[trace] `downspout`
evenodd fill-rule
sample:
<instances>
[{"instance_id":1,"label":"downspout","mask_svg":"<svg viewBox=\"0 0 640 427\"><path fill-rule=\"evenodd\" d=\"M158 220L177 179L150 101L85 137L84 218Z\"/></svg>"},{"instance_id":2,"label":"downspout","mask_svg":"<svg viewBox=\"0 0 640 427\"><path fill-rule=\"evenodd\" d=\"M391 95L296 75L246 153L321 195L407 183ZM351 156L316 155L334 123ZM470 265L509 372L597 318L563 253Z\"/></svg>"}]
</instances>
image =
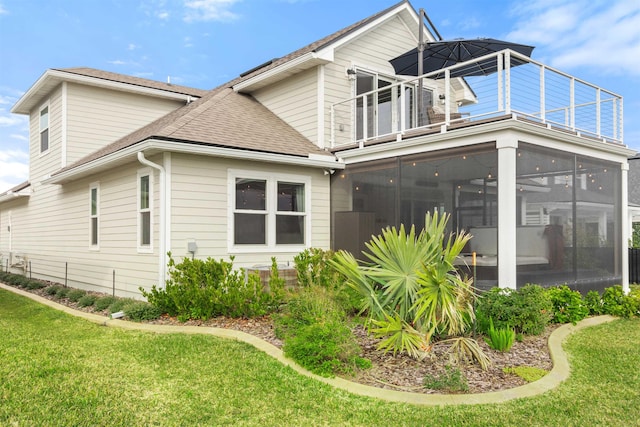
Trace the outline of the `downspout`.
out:
<instances>
[{"instance_id":1,"label":"downspout","mask_svg":"<svg viewBox=\"0 0 640 427\"><path fill-rule=\"evenodd\" d=\"M158 288L164 288L165 284L167 269L167 265L166 228L167 219L166 218L166 206L165 202L166 196L166 172L164 167L158 164L152 162L145 158L144 153L141 151L137 153L138 161L144 165L150 167L159 171L160 190L159 191L159 203L160 207L159 218L159 240L158 274L159 272L158 281Z\"/></svg>"}]
</instances>

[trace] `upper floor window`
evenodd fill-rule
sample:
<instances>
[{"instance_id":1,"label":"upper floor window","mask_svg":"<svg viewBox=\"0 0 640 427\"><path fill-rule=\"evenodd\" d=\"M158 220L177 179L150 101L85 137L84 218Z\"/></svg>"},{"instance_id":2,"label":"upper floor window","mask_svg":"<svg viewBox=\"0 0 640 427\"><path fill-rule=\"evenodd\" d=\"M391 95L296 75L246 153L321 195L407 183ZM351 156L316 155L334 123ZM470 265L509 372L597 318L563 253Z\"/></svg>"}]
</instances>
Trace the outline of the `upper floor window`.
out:
<instances>
[{"instance_id":1,"label":"upper floor window","mask_svg":"<svg viewBox=\"0 0 640 427\"><path fill-rule=\"evenodd\" d=\"M99 184L92 184L90 187L90 244L92 248L97 248L99 244Z\"/></svg>"},{"instance_id":2,"label":"upper floor window","mask_svg":"<svg viewBox=\"0 0 640 427\"><path fill-rule=\"evenodd\" d=\"M259 173L248 171L229 171L230 196L232 201L232 210L230 214L230 221L232 225L232 234L230 238L230 245L237 249L251 245L253 251L258 245L267 248L283 245L295 245L302 248L309 240L309 191L310 183L308 177Z\"/></svg>"},{"instance_id":3,"label":"upper floor window","mask_svg":"<svg viewBox=\"0 0 640 427\"><path fill-rule=\"evenodd\" d=\"M138 250L151 250L152 234L152 184L150 171L146 170L138 171Z\"/></svg>"},{"instance_id":4,"label":"upper floor window","mask_svg":"<svg viewBox=\"0 0 640 427\"><path fill-rule=\"evenodd\" d=\"M47 151L49 148L49 107L50 106L46 105L40 109L39 116L39 121L40 143L40 153Z\"/></svg>"}]
</instances>

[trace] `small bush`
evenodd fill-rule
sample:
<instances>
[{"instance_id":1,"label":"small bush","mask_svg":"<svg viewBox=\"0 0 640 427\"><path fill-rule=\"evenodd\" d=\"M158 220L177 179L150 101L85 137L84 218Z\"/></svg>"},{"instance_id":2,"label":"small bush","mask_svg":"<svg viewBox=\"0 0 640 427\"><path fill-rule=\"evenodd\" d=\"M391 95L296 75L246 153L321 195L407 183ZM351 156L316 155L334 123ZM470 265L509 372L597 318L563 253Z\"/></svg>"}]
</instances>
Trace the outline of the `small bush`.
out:
<instances>
[{"instance_id":1,"label":"small bush","mask_svg":"<svg viewBox=\"0 0 640 427\"><path fill-rule=\"evenodd\" d=\"M126 298L117 298L113 303L109 305L107 310L109 314L115 313L118 312L123 311L123 309L126 305L131 303L136 302L135 300Z\"/></svg>"},{"instance_id":2,"label":"small bush","mask_svg":"<svg viewBox=\"0 0 640 427\"><path fill-rule=\"evenodd\" d=\"M87 292L83 290L79 289L71 289L67 294L67 298L72 302L77 302L83 297L87 294Z\"/></svg>"},{"instance_id":3,"label":"small bush","mask_svg":"<svg viewBox=\"0 0 640 427\"><path fill-rule=\"evenodd\" d=\"M467 392L469 389L466 377L462 373L458 367L445 366L445 372L439 375L426 374L423 380L423 384L426 389L445 391L450 393L463 392Z\"/></svg>"},{"instance_id":4,"label":"small bush","mask_svg":"<svg viewBox=\"0 0 640 427\"><path fill-rule=\"evenodd\" d=\"M57 294L57 292L63 287L59 285L54 285L47 287L44 291L46 295L50 295L51 296Z\"/></svg>"},{"instance_id":5,"label":"small bush","mask_svg":"<svg viewBox=\"0 0 640 427\"><path fill-rule=\"evenodd\" d=\"M153 286L150 292L140 288L145 298L162 312L173 316L177 316L179 320L198 319L204 320L217 316L240 317L257 317L275 311L281 304L282 292L270 292L265 290L257 274L249 275L245 281L244 269L233 269L233 262L217 261L211 258L205 260L185 258L178 265L169 253L169 278L164 289ZM273 278L274 287L279 286L278 279Z\"/></svg>"},{"instance_id":6,"label":"small bush","mask_svg":"<svg viewBox=\"0 0 640 427\"><path fill-rule=\"evenodd\" d=\"M490 327L488 331L488 335L485 339L488 345L492 348L498 351L505 352L509 351L512 346L515 339L516 335L515 331L511 328L508 327L495 329L492 321L490 318Z\"/></svg>"},{"instance_id":7,"label":"small bush","mask_svg":"<svg viewBox=\"0 0 640 427\"><path fill-rule=\"evenodd\" d=\"M47 285L42 282L37 280L30 280L26 287L27 287L28 290L35 290L44 288Z\"/></svg>"},{"instance_id":8,"label":"small bush","mask_svg":"<svg viewBox=\"0 0 640 427\"><path fill-rule=\"evenodd\" d=\"M478 329L483 333L487 333L489 329L489 319L493 319L496 329L513 327L516 333L536 335L543 332L550 320L552 311L552 304L547 294L543 288L537 285L527 285L517 290L496 287L481 295L477 302L476 313Z\"/></svg>"},{"instance_id":9,"label":"small bush","mask_svg":"<svg viewBox=\"0 0 640 427\"><path fill-rule=\"evenodd\" d=\"M551 323L570 323L575 324L589 315L589 309L585 304L580 293L570 289L567 285L553 287L546 289L553 306L553 313L551 319Z\"/></svg>"},{"instance_id":10,"label":"small bush","mask_svg":"<svg viewBox=\"0 0 640 427\"><path fill-rule=\"evenodd\" d=\"M19 275L12 275L12 276L9 280L12 285L22 288L27 288L28 285L30 281L27 277Z\"/></svg>"},{"instance_id":11,"label":"small bush","mask_svg":"<svg viewBox=\"0 0 640 427\"><path fill-rule=\"evenodd\" d=\"M589 310L589 314L594 315L599 315L603 314L603 303L600 295L596 290L588 291L584 298L584 303L588 310Z\"/></svg>"},{"instance_id":12,"label":"small bush","mask_svg":"<svg viewBox=\"0 0 640 427\"><path fill-rule=\"evenodd\" d=\"M640 305L640 299L637 299L630 295L625 295L620 284L606 288L602 296L603 306L603 313L619 317L628 318L637 315Z\"/></svg>"},{"instance_id":13,"label":"small bush","mask_svg":"<svg viewBox=\"0 0 640 427\"><path fill-rule=\"evenodd\" d=\"M62 299L66 298L68 294L71 290L70 288L61 287L59 287L55 294L55 298L58 299Z\"/></svg>"},{"instance_id":14,"label":"small bush","mask_svg":"<svg viewBox=\"0 0 640 427\"><path fill-rule=\"evenodd\" d=\"M129 320L138 322L152 320L159 318L163 313L156 307L151 304L146 302L139 301L137 302L129 303L124 306L122 310L125 314L126 318Z\"/></svg>"},{"instance_id":15,"label":"small bush","mask_svg":"<svg viewBox=\"0 0 640 427\"><path fill-rule=\"evenodd\" d=\"M94 303L94 309L97 311L101 311L105 310L112 304L117 300L117 298L113 296L105 296L97 299Z\"/></svg>"},{"instance_id":16,"label":"small bush","mask_svg":"<svg viewBox=\"0 0 640 427\"><path fill-rule=\"evenodd\" d=\"M503 368L503 372L509 374L513 374L518 376L522 378L528 382L533 382L538 380L545 376L549 372L541 368L526 366L515 366L513 367L507 367Z\"/></svg>"},{"instance_id":17,"label":"small bush","mask_svg":"<svg viewBox=\"0 0 640 427\"><path fill-rule=\"evenodd\" d=\"M98 296L90 294L85 294L85 295L81 297L78 301L78 306L81 307L87 307L92 306L95 302Z\"/></svg>"}]
</instances>

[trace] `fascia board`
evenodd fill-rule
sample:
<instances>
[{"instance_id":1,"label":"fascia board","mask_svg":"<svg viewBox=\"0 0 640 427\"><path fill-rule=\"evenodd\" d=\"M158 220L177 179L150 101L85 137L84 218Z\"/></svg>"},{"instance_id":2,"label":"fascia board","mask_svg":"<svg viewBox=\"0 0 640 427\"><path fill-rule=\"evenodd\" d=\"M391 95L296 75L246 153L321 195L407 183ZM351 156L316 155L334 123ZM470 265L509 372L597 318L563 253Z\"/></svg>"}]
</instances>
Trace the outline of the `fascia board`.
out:
<instances>
[{"instance_id":1,"label":"fascia board","mask_svg":"<svg viewBox=\"0 0 640 427\"><path fill-rule=\"evenodd\" d=\"M315 52L309 52L305 54L284 63L274 68L247 79L233 86L234 91L241 92L249 90L253 87L265 81L273 78L279 75L279 74L294 70L299 67L303 67L307 65L311 66L320 63L325 63L333 61L333 57L332 53L319 55Z\"/></svg>"},{"instance_id":2,"label":"fascia board","mask_svg":"<svg viewBox=\"0 0 640 427\"><path fill-rule=\"evenodd\" d=\"M151 139L126 148L48 178L42 182L46 184L63 184L104 169L110 165L128 159L135 160L137 153L142 151L169 152L220 157L243 160L248 160L282 164L305 166L313 168L343 169L344 165L338 161L332 154L324 156L311 154L307 158L296 156L290 156L279 154L257 152L221 147L217 147Z\"/></svg>"}]
</instances>

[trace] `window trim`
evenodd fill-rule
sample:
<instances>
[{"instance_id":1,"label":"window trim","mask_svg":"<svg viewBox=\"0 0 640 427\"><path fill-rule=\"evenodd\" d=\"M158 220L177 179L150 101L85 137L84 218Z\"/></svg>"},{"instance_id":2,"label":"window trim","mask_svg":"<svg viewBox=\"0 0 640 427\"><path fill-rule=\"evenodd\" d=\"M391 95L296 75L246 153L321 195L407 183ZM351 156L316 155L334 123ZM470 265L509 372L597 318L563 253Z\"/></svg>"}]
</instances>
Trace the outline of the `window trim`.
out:
<instances>
[{"instance_id":1,"label":"window trim","mask_svg":"<svg viewBox=\"0 0 640 427\"><path fill-rule=\"evenodd\" d=\"M311 228L312 217L311 212L311 177L303 175L285 174L274 172L268 172L234 169L228 169L228 196L227 237L229 253L265 253L269 252L290 253L298 253L309 247L312 241ZM235 232L235 214L244 212L235 208L236 178L241 178L261 180L266 180L266 188L267 192L266 209L267 224L266 229L266 244L242 244L238 245L234 244ZM304 242L300 244L276 244L276 219L278 215L290 215L301 216L305 218L304 231ZM305 186L304 205L305 209L304 213L282 211L278 213L277 198L271 195L277 195L277 188L278 182L303 184ZM257 213L263 211L247 211L246 213Z\"/></svg>"},{"instance_id":2,"label":"window trim","mask_svg":"<svg viewBox=\"0 0 640 427\"><path fill-rule=\"evenodd\" d=\"M144 168L137 171L136 200L137 200L136 207L137 222L136 233L137 253L153 253L154 247L154 232L153 210L154 178L153 171L149 168ZM144 209L141 208L141 179L146 176L149 178L148 203L148 208ZM145 246L142 242L142 213L149 212L149 244Z\"/></svg>"},{"instance_id":3,"label":"window trim","mask_svg":"<svg viewBox=\"0 0 640 427\"><path fill-rule=\"evenodd\" d=\"M38 111L38 118L37 116L39 130L38 135L38 149L39 155L43 155L47 154L50 150L51 146L51 134L50 130L51 126L51 114L50 103L48 99L44 104L41 105ZM42 150L42 135L45 130L47 131L47 145L46 149ZM42 112L46 109L47 111L47 123L45 128L42 127Z\"/></svg>"},{"instance_id":4,"label":"window trim","mask_svg":"<svg viewBox=\"0 0 640 427\"><path fill-rule=\"evenodd\" d=\"M100 191L100 186L99 182L95 182L90 184L89 189L89 250L100 250L100 204L101 200ZM93 233L94 222L95 218L96 236L96 242L94 243L93 239L94 231ZM96 195L95 207L96 207L94 215L93 211L93 206L94 202L93 198L94 190Z\"/></svg>"}]
</instances>

